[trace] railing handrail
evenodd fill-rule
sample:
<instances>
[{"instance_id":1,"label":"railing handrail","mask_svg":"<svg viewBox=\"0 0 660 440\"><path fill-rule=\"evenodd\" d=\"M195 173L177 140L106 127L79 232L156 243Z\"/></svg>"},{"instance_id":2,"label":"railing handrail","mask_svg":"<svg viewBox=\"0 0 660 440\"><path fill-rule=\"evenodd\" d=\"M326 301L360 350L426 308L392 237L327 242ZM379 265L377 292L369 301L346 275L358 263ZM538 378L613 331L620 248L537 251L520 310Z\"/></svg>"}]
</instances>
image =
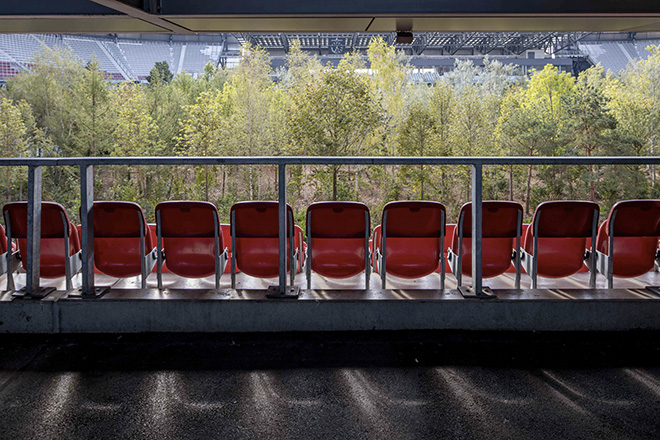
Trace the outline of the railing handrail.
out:
<instances>
[{"instance_id":1,"label":"railing handrail","mask_svg":"<svg viewBox=\"0 0 660 440\"><path fill-rule=\"evenodd\" d=\"M40 238L41 222L42 167L53 166L80 166L81 184L82 261L82 283L83 294L94 294L93 203L94 199L93 166L132 165L278 165L279 241L280 264L279 273L279 291L284 297L287 291L286 280L285 246L286 166L291 165L434 165L466 165L472 167L472 291L478 296L484 296L482 289L482 263L481 255L482 233L482 171L484 165L641 165L660 164L660 156L612 156L606 157L594 156L532 157L528 156L498 157L447 157L443 156L419 157L389 157L375 156L371 157L319 156L274 156L266 157L250 156L236 157L211 156L207 157L94 157L62 158L0 158L0 166L28 166L28 226L26 265L26 289L29 295L39 290L40 260Z\"/></svg>"},{"instance_id":2,"label":"railing handrail","mask_svg":"<svg viewBox=\"0 0 660 440\"><path fill-rule=\"evenodd\" d=\"M637 165L660 164L660 156L498 156L485 156L467 157L445 156L364 156L357 157L337 156L209 156L183 157L162 156L136 157L81 157L41 158L0 158L0 166L61 166L116 165L284 165L418 165L422 163L429 165L619 165Z\"/></svg>"}]
</instances>

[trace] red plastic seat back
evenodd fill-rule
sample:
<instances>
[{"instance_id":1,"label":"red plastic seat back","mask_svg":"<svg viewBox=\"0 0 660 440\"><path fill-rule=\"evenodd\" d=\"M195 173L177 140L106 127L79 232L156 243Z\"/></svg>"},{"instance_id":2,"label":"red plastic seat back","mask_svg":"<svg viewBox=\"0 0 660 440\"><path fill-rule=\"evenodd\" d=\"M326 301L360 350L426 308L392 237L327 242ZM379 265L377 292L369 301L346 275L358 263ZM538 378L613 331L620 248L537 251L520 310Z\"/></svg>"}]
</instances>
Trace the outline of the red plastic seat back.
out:
<instances>
[{"instance_id":1,"label":"red plastic seat back","mask_svg":"<svg viewBox=\"0 0 660 440\"><path fill-rule=\"evenodd\" d=\"M362 203L352 202L321 202L310 205L307 211L309 221L307 225L307 230L310 240L311 269L321 275L336 278L344 278L356 275L365 270L365 237L370 233L370 221L368 207Z\"/></svg>"},{"instance_id":2,"label":"red plastic seat back","mask_svg":"<svg viewBox=\"0 0 660 440\"><path fill-rule=\"evenodd\" d=\"M220 224L221 229L223 238L224 247L228 249L229 256L231 256L232 250L231 227L231 225L227 224ZM231 265L227 264L224 270L225 273L231 273ZM236 267L236 273L241 272Z\"/></svg>"},{"instance_id":3,"label":"red plastic seat back","mask_svg":"<svg viewBox=\"0 0 660 440\"><path fill-rule=\"evenodd\" d=\"M65 268L64 223L68 224L69 242L69 257L80 251L80 240L75 226L70 222L63 206L53 202L41 202L41 209L42 213L41 222L40 265L40 276L46 278L55 278L65 276ZM27 255L27 202L14 202L7 204L3 207L3 212L8 212L11 228L12 238L18 239L19 248L22 255Z\"/></svg>"},{"instance_id":4,"label":"red plastic seat back","mask_svg":"<svg viewBox=\"0 0 660 440\"><path fill-rule=\"evenodd\" d=\"M633 277L642 275L653 269L654 265L658 239L660 235L660 200L630 200L616 203L612 208L607 220L600 225L597 241L597 250L609 256L609 223L613 219L614 250L613 255L613 272L615 276L624 277Z\"/></svg>"},{"instance_id":5,"label":"red plastic seat back","mask_svg":"<svg viewBox=\"0 0 660 440\"><path fill-rule=\"evenodd\" d=\"M217 226L219 237L219 254L224 251L223 238L220 228L217 208L211 203L199 201L171 201L158 204L156 208L156 217L160 222L161 235L163 239L163 245L169 270L178 275L192 278L209 276L215 274L215 232Z\"/></svg>"},{"instance_id":6,"label":"red plastic seat back","mask_svg":"<svg viewBox=\"0 0 660 440\"><path fill-rule=\"evenodd\" d=\"M7 250L7 240L4 227L0 224L0 254L4 254Z\"/></svg>"},{"instance_id":7,"label":"red plastic seat back","mask_svg":"<svg viewBox=\"0 0 660 440\"><path fill-rule=\"evenodd\" d=\"M504 201L483 201L482 206L482 273L485 278L497 276L507 271L511 265L511 259L519 224L522 230L521 224L523 208L519 203ZM462 270L463 275L471 276L472 268L471 263L472 203L466 203L461 209L458 222L463 221ZM453 233L451 248L457 254L459 239L457 226Z\"/></svg>"},{"instance_id":8,"label":"red plastic seat back","mask_svg":"<svg viewBox=\"0 0 660 440\"><path fill-rule=\"evenodd\" d=\"M141 207L134 202L126 202L104 201L102 202L94 202L93 208L94 222L94 258L96 267L102 272L113 277L128 277L141 275L140 235L141 225L144 225L145 245L145 255L152 251L154 244Z\"/></svg>"},{"instance_id":9,"label":"red plastic seat back","mask_svg":"<svg viewBox=\"0 0 660 440\"><path fill-rule=\"evenodd\" d=\"M599 208L596 203L585 201L552 201L542 203L537 207L532 222L526 230L523 242L524 251L533 254L533 244L534 224L538 221L538 236L537 275L554 278L570 276L581 270L583 266L587 240L592 234L594 221L598 218Z\"/></svg>"},{"instance_id":10,"label":"red plastic seat back","mask_svg":"<svg viewBox=\"0 0 660 440\"><path fill-rule=\"evenodd\" d=\"M233 205L231 210L236 238L236 248L232 250L235 254L237 267L243 272L251 276L263 278L270 278L279 276L279 219L278 202L262 201L240 202ZM288 222L293 216L293 210L287 203L287 251L289 247L289 231ZM287 256L287 269L289 266L289 260Z\"/></svg>"},{"instance_id":11,"label":"red plastic seat back","mask_svg":"<svg viewBox=\"0 0 660 440\"><path fill-rule=\"evenodd\" d=\"M388 203L383 210L383 221L386 237L386 273L405 278L416 278L428 275L437 269L442 251L441 247L440 238L445 228L445 208L441 203L429 201L400 201ZM382 229L378 246L382 249Z\"/></svg>"}]
</instances>

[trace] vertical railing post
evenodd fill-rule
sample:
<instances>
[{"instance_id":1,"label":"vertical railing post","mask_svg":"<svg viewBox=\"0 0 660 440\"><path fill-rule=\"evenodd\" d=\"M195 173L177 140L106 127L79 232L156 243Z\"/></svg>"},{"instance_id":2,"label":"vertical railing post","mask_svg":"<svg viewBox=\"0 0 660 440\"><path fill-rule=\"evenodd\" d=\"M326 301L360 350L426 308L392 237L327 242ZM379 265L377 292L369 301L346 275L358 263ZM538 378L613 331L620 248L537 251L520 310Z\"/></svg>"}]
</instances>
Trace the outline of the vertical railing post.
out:
<instances>
[{"instance_id":1,"label":"vertical railing post","mask_svg":"<svg viewBox=\"0 0 660 440\"><path fill-rule=\"evenodd\" d=\"M287 269L286 240L287 236L286 217L286 164L280 163L278 166L278 200L279 244L279 293L283 295L286 291L286 277Z\"/></svg>"},{"instance_id":2,"label":"vertical railing post","mask_svg":"<svg viewBox=\"0 0 660 440\"><path fill-rule=\"evenodd\" d=\"M472 286L476 295L482 294L482 164L476 162L472 167L472 243Z\"/></svg>"},{"instance_id":3,"label":"vertical railing post","mask_svg":"<svg viewBox=\"0 0 660 440\"><path fill-rule=\"evenodd\" d=\"M31 296L37 295L40 288L39 282L40 276L40 249L41 227L42 176L42 166L28 166L28 188L27 219L27 240L26 273L26 293Z\"/></svg>"},{"instance_id":4,"label":"vertical railing post","mask_svg":"<svg viewBox=\"0 0 660 440\"><path fill-rule=\"evenodd\" d=\"M287 289L287 228L287 211L286 188L286 163L278 163L278 218L279 230L278 239L279 261L279 281L278 286L271 287L266 297L273 298L297 297L299 289L293 288ZM295 271L296 269L292 263L290 270Z\"/></svg>"},{"instance_id":5,"label":"vertical railing post","mask_svg":"<svg viewBox=\"0 0 660 440\"><path fill-rule=\"evenodd\" d=\"M80 214L81 218L82 248L82 295L95 295L94 274L94 254L93 215L94 187L94 173L92 165L81 165L80 169L81 183L81 203Z\"/></svg>"},{"instance_id":6,"label":"vertical railing post","mask_svg":"<svg viewBox=\"0 0 660 440\"><path fill-rule=\"evenodd\" d=\"M490 289L483 286L482 269L482 248L483 244L482 229L483 216L482 205L482 163L476 162L472 165L472 232L472 288L459 287L459 291L466 297L491 298L495 297ZM457 271L461 271L460 266Z\"/></svg>"}]
</instances>

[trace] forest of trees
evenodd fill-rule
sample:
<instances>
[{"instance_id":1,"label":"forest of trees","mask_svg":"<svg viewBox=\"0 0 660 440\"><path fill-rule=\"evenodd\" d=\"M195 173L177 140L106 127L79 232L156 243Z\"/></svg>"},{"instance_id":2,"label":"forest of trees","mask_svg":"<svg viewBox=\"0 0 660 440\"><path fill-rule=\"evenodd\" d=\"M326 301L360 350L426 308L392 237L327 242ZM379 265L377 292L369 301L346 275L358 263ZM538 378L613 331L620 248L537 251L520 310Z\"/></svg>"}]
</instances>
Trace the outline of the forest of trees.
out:
<instances>
[{"instance_id":1,"label":"forest of trees","mask_svg":"<svg viewBox=\"0 0 660 440\"><path fill-rule=\"evenodd\" d=\"M287 58L287 69L272 71L267 52L257 47L245 46L239 66L227 70L208 65L197 79L184 72L173 77L163 62L153 68L147 84L111 83L93 60L84 66L70 52L50 49L35 56L32 70L7 81L7 88L0 91L0 146L3 157L324 155L405 156L581 156L656 155L660 132L660 48L651 48L652 55L646 60L631 62L627 69L614 76L596 65L575 78L549 65L525 78L514 66L486 60L483 67L462 60L434 86L412 83L407 58L380 39L373 41L368 50L370 70L357 54L347 54L336 68L324 65L293 43ZM382 206L390 200L415 199L437 200L446 205L451 222L462 204L470 200L470 168L420 165L404 167L349 166L289 167L289 198L300 222L309 203L320 200L358 200L369 204L375 221ZM137 166L133 167L95 167L96 200L126 200L138 202L153 221L153 207L162 200L193 199L216 203L226 223L230 206L238 200L276 200L276 169L271 166L216 166L194 167ZM659 197L655 166L584 166L492 166L484 168L484 199L517 200L524 206L527 220L539 202L555 199L582 199L598 201L604 214L617 199ZM44 168L43 199L58 201L76 218L79 202L79 170L66 167ZM0 180L2 202L26 198L27 169L6 167Z\"/></svg>"}]
</instances>

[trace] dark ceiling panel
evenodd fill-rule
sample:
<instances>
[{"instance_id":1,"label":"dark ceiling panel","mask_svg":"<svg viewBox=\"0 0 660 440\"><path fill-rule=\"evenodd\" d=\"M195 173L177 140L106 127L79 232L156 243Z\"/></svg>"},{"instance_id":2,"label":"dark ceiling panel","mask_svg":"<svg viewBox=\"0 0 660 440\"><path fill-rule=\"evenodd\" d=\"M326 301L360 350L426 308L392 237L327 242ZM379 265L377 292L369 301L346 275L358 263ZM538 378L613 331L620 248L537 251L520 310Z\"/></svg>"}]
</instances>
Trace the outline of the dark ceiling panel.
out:
<instances>
[{"instance_id":1,"label":"dark ceiling panel","mask_svg":"<svg viewBox=\"0 0 660 440\"><path fill-rule=\"evenodd\" d=\"M177 18L168 16L167 20L197 32L364 32L368 27L372 19L367 17L297 18L264 18L260 17L238 18Z\"/></svg>"},{"instance_id":2,"label":"dark ceiling panel","mask_svg":"<svg viewBox=\"0 0 660 440\"><path fill-rule=\"evenodd\" d=\"M186 33L191 32L393 32L399 30L411 30L416 32L507 31L660 31L660 0L654 0L411 0L66 0L0 0L0 32L87 32L91 33L152 32ZM161 14L149 14L142 9L145 4ZM117 6L112 9L95 2ZM129 16L136 21L121 21Z\"/></svg>"},{"instance_id":3,"label":"dark ceiling panel","mask_svg":"<svg viewBox=\"0 0 660 440\"><path fill-rule=\"evenodd\" d=\"M503 32L510 31L533 32L578 31L594 32L617 31L638 31L642 29L646 31L660 31L660 16L651 18L643 17L619 16L602 17L582 16L558 16L554 17L544 16L529 16L525 17L508 15L509 16L453 17L416 17L409 19L412 25L411 30L418 32L470 32L474 31L491 32ZM397 30L397 18L375 18L369 28L369 32L392 32Z\"/></svg>"},{"instance_id":4,"label":"dark ceiling panel","mask_svg":"<svg viewBox=\"0 0 660 440\"><path fill-rule=\"evenodd\" d=\"M314 15L325 14L346 15L361 14L375 16L386 14L407 15L444 14L457 13L461 14L544 13L605 13L609 14L624 13L660 13L660 7L657 0L638 0L632 1L610 0L501 0L497 1L489 0L276 0L252 0L230 1L204 0L162 0L161 13L168 15L222 15L247 14L298 15L303 14Z\"/></svg>"},{"instance_id":5,"label":"dark ceiling panel","mask_svg":"<svg viewBox=\"0 0 660 440\"><path fill-rule=\"evenodd\" d=\"M114 14L118 14L118 12L87 0L30 0L26 1L14 0L0 0L0 15L10 16L13 15L57 15Z\"/></svg>"},{"instance_id":6,"label":"dark ceiling panel","mask_svg":"<svg viewBox=\"0 0 660 440\"><path fill-rule=\"evenodd\" d=\"M5 33L150 33L155 32L160 33L165 31L161 28L153 25L144 21L128 17L106 16L99 16L97 17L86 17L83 19L79 17L28 18L14 19L9 19L0 17L0 32Z\"/></svg>"}]
</instances>

